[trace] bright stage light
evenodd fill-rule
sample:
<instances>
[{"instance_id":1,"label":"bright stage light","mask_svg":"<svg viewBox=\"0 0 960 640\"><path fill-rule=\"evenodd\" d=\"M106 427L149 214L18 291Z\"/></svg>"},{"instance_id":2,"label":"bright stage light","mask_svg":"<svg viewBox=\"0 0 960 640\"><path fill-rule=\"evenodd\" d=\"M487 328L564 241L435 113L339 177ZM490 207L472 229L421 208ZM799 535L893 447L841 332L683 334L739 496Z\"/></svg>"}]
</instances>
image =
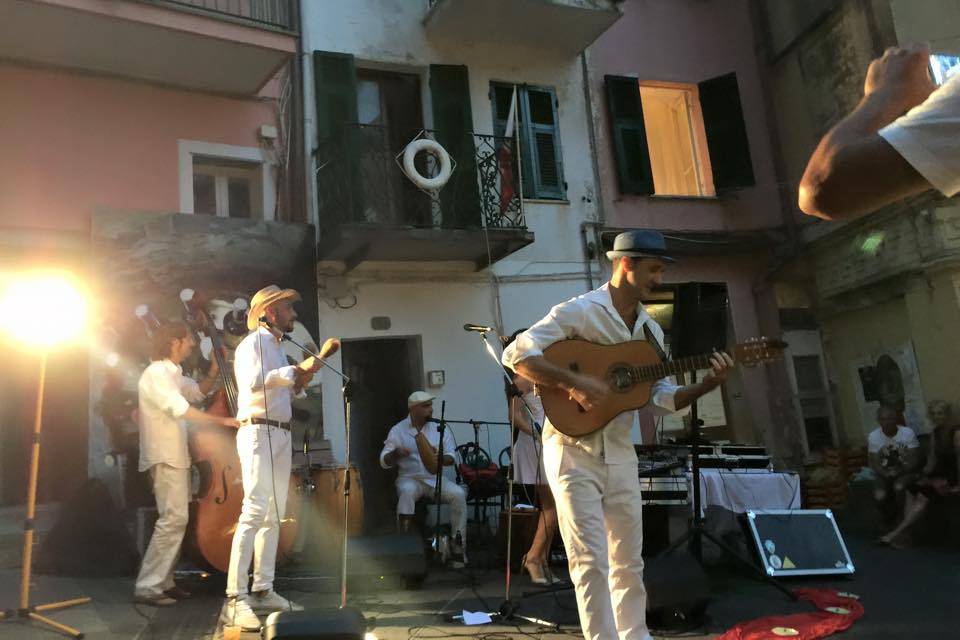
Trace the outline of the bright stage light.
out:
<instances>
[{"instance_id":1,"label":"bright stage light","mask_svg":"<svg viewBox=\"0 0 960 640\"><path fill-rule=\"evenodd\" d=\"M78 338L86 328L88 311L86 298L69 278L59 274L39 274L31 276L11 279L5 286L0 302L0 318L2 329L19 341L48 347Z\"/></svg>"}]
</instances>

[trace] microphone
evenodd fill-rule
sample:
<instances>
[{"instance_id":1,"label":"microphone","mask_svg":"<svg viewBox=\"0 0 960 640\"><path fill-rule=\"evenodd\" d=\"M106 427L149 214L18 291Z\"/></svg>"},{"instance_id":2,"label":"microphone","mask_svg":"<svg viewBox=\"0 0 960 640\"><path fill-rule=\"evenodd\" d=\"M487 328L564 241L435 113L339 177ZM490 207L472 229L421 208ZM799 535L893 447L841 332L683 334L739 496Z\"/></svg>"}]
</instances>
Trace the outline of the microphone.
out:
<instances>
[{"instance_id":1,"label":"microphone","mask_svg":"<svg viewBox=\"0 0 960 640\"><path fill-rule=\"evenodd\" d=\"M468 323L463 325L464 330L470 332L477 332L484 333L493 331L493 328L486 326L479 325L473 324Z\"/></svg>"},{"instance_id":2,"label":"microphone","mask_svg":"<svg viewBox=\"0 0 960 640\"><path fill-rule=\"evenodd\" d=\"M276 325L270 321L268 319L266 315L262 315L258 320L258 322L265 325L269 328L273 329L277 329ZM288 334L283 331L280 337L280 341L293 341Z\"/></svg>"}]
</instances>

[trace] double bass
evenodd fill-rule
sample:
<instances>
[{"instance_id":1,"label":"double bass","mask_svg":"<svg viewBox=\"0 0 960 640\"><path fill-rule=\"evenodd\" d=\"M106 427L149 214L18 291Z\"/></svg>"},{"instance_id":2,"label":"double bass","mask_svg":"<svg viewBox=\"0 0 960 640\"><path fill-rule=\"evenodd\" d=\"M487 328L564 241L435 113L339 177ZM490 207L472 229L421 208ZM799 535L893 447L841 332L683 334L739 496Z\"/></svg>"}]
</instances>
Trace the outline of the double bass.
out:
<instances>
[{"instance_id":1,"label":"double bass","mask_svg":"<svg viewBox=\"0 0 960 640\"><path fill-rule=\"evenodd\" d=\"M192 426L190 438L191 455L200 480L191 515L190 531L193 544L204 560L215 569L226 573L229 563L233 536L241 511L243 496L241 468L236 446L236 431L225 427L204 424ZM217 363L220 386L212 396L205 410L215 415L232 417L237 415L237 385L222 345L222 338L213 320L206 311L206 299L187 288L180 294L187 311L187 322L195 332L207 334L212 343L212 353ZM278 559L286 556L296 534L294 520L282 521ZM291 492L288 501L297 497L298 492ZM288 509L296 507L289 504Z\"/></svg>"}]
</instances>

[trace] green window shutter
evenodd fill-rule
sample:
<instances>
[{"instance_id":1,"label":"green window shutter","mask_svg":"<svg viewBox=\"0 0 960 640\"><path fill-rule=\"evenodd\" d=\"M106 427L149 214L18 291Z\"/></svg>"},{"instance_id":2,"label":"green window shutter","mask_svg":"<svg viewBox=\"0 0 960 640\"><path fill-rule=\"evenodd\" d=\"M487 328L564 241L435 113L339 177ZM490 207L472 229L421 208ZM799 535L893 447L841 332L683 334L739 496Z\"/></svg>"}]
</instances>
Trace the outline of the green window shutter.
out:
<instances>
[{"instance_id":1,"label":"green window shutter","mask_svg":"<svg viewBox=\"0 0 960 640\"><path fill-rule=\"evenodd\" d=\"M430 84L436 140L444 147L458 165L451 179L440 192L443 227L458 228L480 227L482 223L482 214L479 195L471 102L470 98L468 70L466 66L446 65L430 65Z\"/></svg>"},{"instance_id":2,"label":"green window shutter","mask_svg":"<svg viewBox=\"0 0 960 640\"><path fill-rule=\"evenodd\" d=\"M524 164L525 171L529 165L529 172L524 176L525 196L548 199L563 199L565 195L556 95L552 88L524 87L520 97L521 128L523 148L521 152L530 160Z\"/></svg>"},{"instance_id":3,"label":"green window shutter","mask_svg":"<svg viewBox=\"0 0 960 640\"><path fill-rule=\"evenodd\" d=\"M734 72L699 83L699 94L715 188L720 191L753 186L755 182L745 123L743 115L737 78Z\"/></svg>"},{"instance_id":4,"label":"green window shutter","mask_svg":"<svg viewBox=\"0 0 960 640\"><path fill-rule=\"evenodd\" d=\"M313 55L314 87L316 105L317 131L318 141L322 141L335 135L344 123L356 123L358 118L357 113L357 95L354 57L349 54L315 51Z\"/></svg>"},{"instance_id":5,"label":"green window shutter","mask_svg":"<svg viewBox=\"0 0 960 640\"><path fill-rule=\"evenodd\" d=\"M654 185L643 115L638 79L629 77L606 75L605 82L609 118L620 193L649 195L654 193Z\"/></svg>"}]
</instances>

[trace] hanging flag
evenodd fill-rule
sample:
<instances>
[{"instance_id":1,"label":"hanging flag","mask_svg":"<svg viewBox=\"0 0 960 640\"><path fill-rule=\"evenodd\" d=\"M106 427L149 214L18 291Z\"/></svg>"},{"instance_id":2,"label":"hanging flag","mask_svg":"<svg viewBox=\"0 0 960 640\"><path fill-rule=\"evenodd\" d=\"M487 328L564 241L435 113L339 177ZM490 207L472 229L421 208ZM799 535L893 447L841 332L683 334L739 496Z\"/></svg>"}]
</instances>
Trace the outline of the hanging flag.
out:
<instances>
[{"instance_id":1,"label":"hanging flag","mask_svg":"<svg viewBox=\"0 0 960 640\"><path fill-rule=\"evenodd\" d=\"M506 215L516 193L513 163L513 148L518 145L511 146L511 139L515 144L517 131L516 124L517 92L516 85L514 85L512 93L508 116L503 141L498 152L498 167L500 182L500 216Z\"/></svg>"}]
</instances>

